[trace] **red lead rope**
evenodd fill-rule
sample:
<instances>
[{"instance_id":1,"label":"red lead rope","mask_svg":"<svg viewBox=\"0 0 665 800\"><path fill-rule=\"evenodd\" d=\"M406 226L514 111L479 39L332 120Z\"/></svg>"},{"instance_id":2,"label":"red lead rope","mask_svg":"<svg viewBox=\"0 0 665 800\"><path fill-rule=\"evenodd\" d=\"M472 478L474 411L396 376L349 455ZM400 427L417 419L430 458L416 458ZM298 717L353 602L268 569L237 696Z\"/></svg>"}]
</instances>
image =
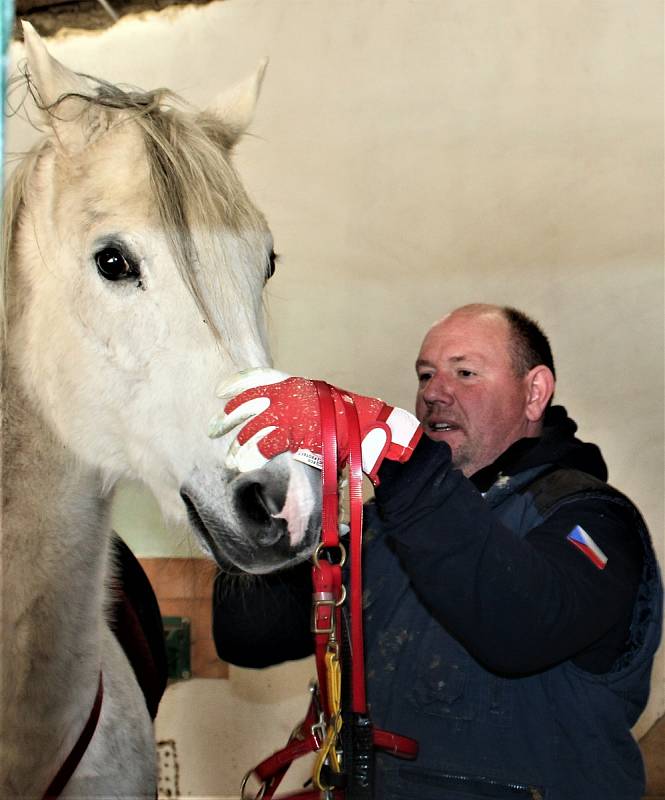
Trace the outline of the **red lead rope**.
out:
<instances>
[{"instance_id":1,"label":"red lead rope","mask_svg":"<svg viewBox=\"0 0 665 800\"><path fill-rule=\"evenodd\" d=\"M313 589L313 614L312 627L314 635L317 672L321 694L321 702L326 720L331 714L327 690L327 669L325 656L330 639L340 629L341 617L340 605L343 600L342 575L343 552L337 563L318 558L321 552L339 547L337 453L337 442L334 403L329 385L316 380L315 384L319 400L323 456L322 479L322 527L321 542L315 554L312 573Z\"/></svg>"},{"instance_id":2,"label":"red lead rope","mask_svg":"<svg viewBox=\"0 0 665 800\"><path fill-rule=\"evenodd\" d=\"M367 710L366 705L362 603L362 534L363 514L362 491L362 455L357 411L351 398L343 394L349 434L349 490L350 512L350 613L352 669L351 684L351 711L365 715Z\"/></svg>"},{"instance_id":3,"label":"red lead rope","mask_svg":"<svg viewBox=\"0 0 665 800\"><path fill-rule=\"evenodd\" d=\"M346 555L339 538L338 513L337 435L335 406L332 393L337 391L342 401L347 424L349 444L348 470L349 476L350 532L349 558L351 669L351 712L364 716L367 712L364 661L362 598L362 453L357 411L351 398L325 382L315 381L320 410L323 460L322 479L322 529L321 542L314 556L312 625L319 689L312 687L312 699L306 718L294 731L287 745L247 773L242 783L241 800L251 800L246 788L250 776L254 776L261 785L253 800L271 800L290 765L296 758L323 749L327 726L331 725L331 710L329 702L329 678L326 657L331 645L338 646L337 632L341 631L341 606L347 596L342 581L342 568ZM374 728L372 738L374 747L404 758L416 758L419 745L412 739ZM344 799L344 789L333 788L326 790L312 789L288 795L282 800L317 800L321 798ZM336 563L332 552L337 549L341 552ZM322 557L323 551L328 551L328 558Z\"/></svg>"}]
</instances>

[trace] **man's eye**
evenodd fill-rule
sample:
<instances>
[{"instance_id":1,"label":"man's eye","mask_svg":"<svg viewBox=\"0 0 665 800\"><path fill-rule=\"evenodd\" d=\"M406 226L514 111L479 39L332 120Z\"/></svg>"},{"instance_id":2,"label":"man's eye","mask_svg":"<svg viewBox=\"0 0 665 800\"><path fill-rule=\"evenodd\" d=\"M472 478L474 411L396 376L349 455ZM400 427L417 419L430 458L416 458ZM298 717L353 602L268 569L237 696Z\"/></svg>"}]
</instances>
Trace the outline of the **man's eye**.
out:
<instances>
[{"instance_id":1,"label":"man's eye","mask_svg":"<svg viewBox=\"0 0 665 800\"><path fill-rule=\"evenodd\" d=\"M428 372L418 373L418 379L419 383L422 383L426 382L431 379L432 375L433 374Z\"/></svg>"},{"instance_id":2,"label":"man's eye","mask_svg":"<svg viewBox=\"0 0 665 800\"><path fill-rule=\"evenodd\" d=\"M458 376L463 378L472 377L476 375L474 374L477 374L470 370L466 369L459 369L458 372Z\"/></svg>"}]
</instances>

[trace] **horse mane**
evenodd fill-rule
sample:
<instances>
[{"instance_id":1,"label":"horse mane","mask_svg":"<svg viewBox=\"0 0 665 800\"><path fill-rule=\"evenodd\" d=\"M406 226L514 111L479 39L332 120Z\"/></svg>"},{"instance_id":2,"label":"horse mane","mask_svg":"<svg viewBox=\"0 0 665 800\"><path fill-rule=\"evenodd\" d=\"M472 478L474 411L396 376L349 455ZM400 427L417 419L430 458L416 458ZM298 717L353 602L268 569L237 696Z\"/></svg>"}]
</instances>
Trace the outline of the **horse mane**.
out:
<instances>
[{"instance_id":1,"label":"horse mane","mask_svg":"<svg viewBox=\"0 0 665 800\"><path fill-rule=\"evenodd\" d=\"M235 137L221 119L211 112L194 112L183 99L167 89L148 91L125 89L102 80L83 75L94 87L90 94L68 93L49 106L43 105L29 75L23 75L37 107L57 120L59 107L64 101L75 98L90 106L120 112L109 124L108 131L119 124L136 123L141 130L148 160L152 192L173 257L183 280L219 344L226 348L232 337L215 322L228 316L223 310L231 305L233 292L246 296L249 289L246 271L220 269L230 259L219 231L230 231L242 237L246 234L265 230L265 220L249 199L229 159ZM8 316L9 266L20 212L25 202L27 182L43 151L50 146L49 139L42 139L20 162L7 182L3 204L3 244L0 256L0 340L4 352ZM198 263L217 265L216 285L200 286Z\"/></svg>"}]
</instances>

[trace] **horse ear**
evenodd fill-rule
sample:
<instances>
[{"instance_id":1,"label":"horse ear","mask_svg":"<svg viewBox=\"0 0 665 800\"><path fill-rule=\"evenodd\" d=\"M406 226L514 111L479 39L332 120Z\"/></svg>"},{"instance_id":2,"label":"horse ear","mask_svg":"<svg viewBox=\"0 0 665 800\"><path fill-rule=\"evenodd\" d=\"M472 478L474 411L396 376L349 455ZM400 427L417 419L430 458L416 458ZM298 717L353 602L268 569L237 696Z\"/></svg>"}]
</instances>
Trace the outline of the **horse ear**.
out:
<instances>
[{"instance_id":1,"label":"horse ear","mask_svg":"<svg viewBox=\"0 0 665 800\"><path fill-rule=\"evenodd\" d=\"M36 102L46 122L53 128L59 140L64 143L74 144L74 139L81 144L82 131L79 125L72 126L71 122L79 117L82 109L80 101L75 98L58 103L63 96L72 95L90 95L90 87L85 78L71 71L50 55L42 39L31 24L26 21L22 21L23 34L30 79ZM57 109L52 108L57 103Z\"/></svg>"},{"instance_id":2,"label":"horse ear","mask_svg":"<svg viewBox=\"0 0 665 800\"><path fill-rule=\"evenodd\" d=\"M269 59L263 58L259 64L254 74L230 89L219 95L207 109L223 121L229 132L229 146L232 147L247 129L252 120Z\"/></svg>"},{"instance_id":3,"label":"horse ear","mask_svg":"<svg viewBox=\"0 0 665 800\"><path fill-rule=\"evenodd\" d=\"M22 25L28 65L32 82L38 93L38 100L41 106L48 107L54 103L62 96L69 93L85 93L90 91L85 79L68 69L50 55L43 41L32 25L26 21L22 21Z\"/></svg>"}]
</instances>

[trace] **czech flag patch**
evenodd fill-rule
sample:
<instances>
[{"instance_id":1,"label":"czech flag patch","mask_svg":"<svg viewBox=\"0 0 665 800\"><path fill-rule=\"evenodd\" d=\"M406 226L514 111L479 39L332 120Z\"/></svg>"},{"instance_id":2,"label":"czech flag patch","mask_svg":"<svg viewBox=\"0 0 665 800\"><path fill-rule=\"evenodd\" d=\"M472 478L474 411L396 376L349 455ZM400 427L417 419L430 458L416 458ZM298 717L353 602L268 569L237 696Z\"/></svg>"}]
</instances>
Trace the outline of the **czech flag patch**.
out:
<instances>
[{"instance_id":1,"label":"czech flag patch","mask_svg":"<svg viewBox=\"0 0 665 800\"><path fill-rule=\"evenodd\" d=\"M596 567L600 570L604 569L608 561L607 557L594 541L590 535L580 526L576 525L566 537L568 541L588 557Z\"/></svg>"}]
</instances>

